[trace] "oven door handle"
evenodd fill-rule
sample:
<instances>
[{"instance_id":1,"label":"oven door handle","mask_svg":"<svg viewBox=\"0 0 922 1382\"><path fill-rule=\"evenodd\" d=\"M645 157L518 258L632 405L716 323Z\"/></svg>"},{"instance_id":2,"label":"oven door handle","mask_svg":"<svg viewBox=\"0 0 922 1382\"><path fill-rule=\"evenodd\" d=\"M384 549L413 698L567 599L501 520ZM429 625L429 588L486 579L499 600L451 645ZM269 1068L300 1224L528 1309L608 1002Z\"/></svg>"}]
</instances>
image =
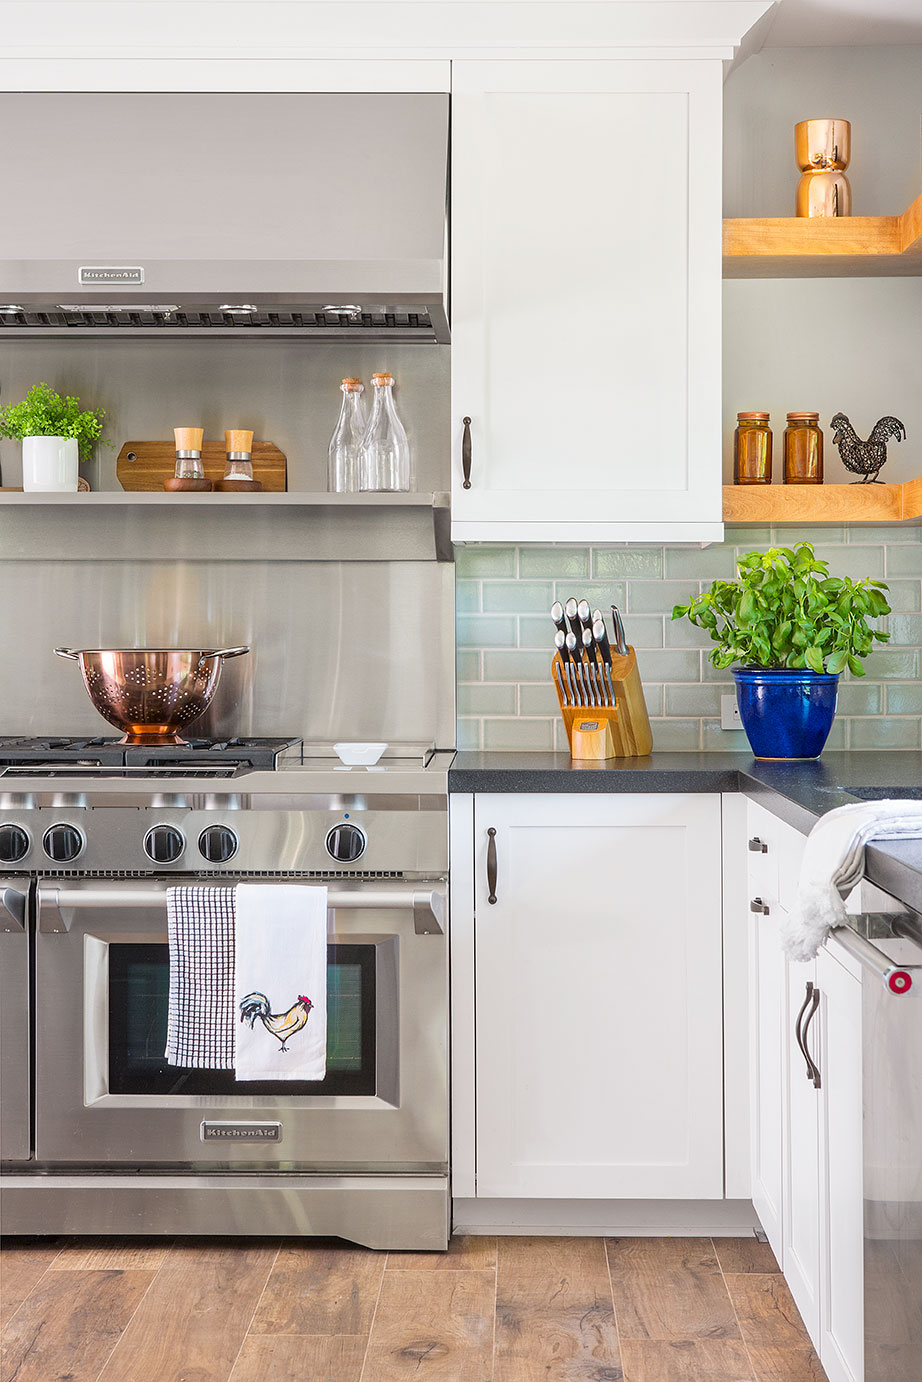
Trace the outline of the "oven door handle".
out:
<instances>
[{"instance_id":1,"label":"oven door handle","mask_svg":"<svg viewBox=\"0 0 922 1382\"><path fill-rule=\"evenodd\" d=\"M0 929L8 931L15 929L25 931L28 895L19 891L15 888L8 886L0 889L0 909L3 915L0 919Z\"/></svg>"},{"instance_id":2,"label":"oven door handle","mask_svg":"<svg viewBox=\"0 0 922 1382\"><path fill-rule=\"evenodd\" d=\"M167 888L174 884L144 884L136 887L90 888L70 889L40 884L38 904L38 930L45 935L70 931L76 909L140 908L151 909L165 908ZM328 893L328 908L395 909L413 911L414 931L419 935L444 935L447 891L443 880L435 880L415 888L411 886L393 890L381 887L329 888Z\"/></svg>"}]
</instances>

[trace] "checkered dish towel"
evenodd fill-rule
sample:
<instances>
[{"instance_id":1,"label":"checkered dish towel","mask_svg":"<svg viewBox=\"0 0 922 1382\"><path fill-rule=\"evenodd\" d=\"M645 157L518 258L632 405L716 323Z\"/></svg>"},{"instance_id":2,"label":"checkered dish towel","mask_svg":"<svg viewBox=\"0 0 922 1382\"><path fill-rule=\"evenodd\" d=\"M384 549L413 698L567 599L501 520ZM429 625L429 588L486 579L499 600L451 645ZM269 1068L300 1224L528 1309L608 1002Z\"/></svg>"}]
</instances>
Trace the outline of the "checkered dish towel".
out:
<instances>
[{"instance_id":1,"label":"checkered dish towel","mask_svg":"<svg viewBox=\"0 0 922 1382\"><path fill-rule=\"evenodd\" d=\"M191 1068L234 1069L238 1081L321 1081L326 1073L327 888L298 885L242 885L232 888L188 886L167 889L170 984L166 1054L167 1064Z\"/></svg>"},{"instance_id":2,"label":"checkered dish towel","mask_svg":"<svg viewBox=\"0 0 922 1382\"><path fill-rule=\"evenodd\" d=\"M170 977L166 1056L169 1065L194 1068L233 1069L235 1024L234 986L235 970L235 888L186 886L167 888L167 907Z\"/></svg>"}]
</instances>

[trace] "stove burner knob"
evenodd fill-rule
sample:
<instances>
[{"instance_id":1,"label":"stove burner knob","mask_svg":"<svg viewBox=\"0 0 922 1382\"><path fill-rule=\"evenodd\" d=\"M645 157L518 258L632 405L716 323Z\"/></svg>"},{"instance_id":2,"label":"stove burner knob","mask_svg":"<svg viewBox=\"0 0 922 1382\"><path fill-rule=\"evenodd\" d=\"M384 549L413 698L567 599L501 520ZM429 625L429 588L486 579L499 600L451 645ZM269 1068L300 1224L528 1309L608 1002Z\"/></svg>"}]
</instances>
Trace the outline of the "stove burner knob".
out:
<instances>
[{"instance_id":1,"label":"stove burner knob","mask_svg":"<svg viewBox=\"0 0 922 1382\"><path fill-rule=\"evenodd\" d=\"M82 853L85 843L82 833L78 828L68 824L61 823L49 827L45 832L43 838L43 847L46 854L55 862L64 863L72 862Z\"/></svg>"},{"instance_id":2,"label":"stove burner knob","mask_svg":"<svg viewBox=\"0 0 922 1382\"><path fill-rule=\"evenodd\" d=\"M239 850L239 842L235 832L228 827L220 825L213 825L203 830L199 837L198 843L199 851L207 861L215 863L226 863L233 859Z\"/></svg>"},{"instance_id":3,"label":"stove burner knob","mask_svg":"<svg viewBox=\"0 0 922 1382\"><path fill-rule=\"evenodd\" d=\"M173 863L181 856L185 848L185 838L179 829L170 825L159 825L151 828L144 837L143 846L145 852L152 861L159 863Z\"/></svg>"},{"instance_id":4,"label":"stove burner knob","mask_svg":"<svg viewBox=\"0 0 922 1382\"><path fill-rule=\"evenodd\" d=\"M326 848L331 857L338 862L353 862L361 858L367 847L367 839L363 831L357 826L347 823L342 823L330 830L326 837Z\"/></svg>"},{"instance_id":5,"label":"stove burner knob","mask_svg":"<svg viewBox=\"0 0 922 1382\"><path fill-rule=\"evenodd\" d=\"M16 824L0 824L0 863L9 864L14 864L22 861L29 852L30 840L26 831Z\"/></svg>"}]
</instances>

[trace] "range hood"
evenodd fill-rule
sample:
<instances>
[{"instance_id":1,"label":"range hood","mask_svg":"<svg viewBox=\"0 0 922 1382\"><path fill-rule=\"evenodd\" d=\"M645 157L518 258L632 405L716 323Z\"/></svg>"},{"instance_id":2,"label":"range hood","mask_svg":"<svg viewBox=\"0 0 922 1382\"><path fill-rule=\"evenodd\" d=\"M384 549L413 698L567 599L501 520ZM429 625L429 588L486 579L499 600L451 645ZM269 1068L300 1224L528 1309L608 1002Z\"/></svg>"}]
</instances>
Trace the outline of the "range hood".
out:
<instances>
[{"instance_id":1,"label":"range hood","mask_svg":"<svg viewBox=\"0 0 922 1382\"><path fill-rule=\"evenodd\" d=\"M284 336L339 340L373 332L376 339L447 342L446 211L448 148L448 94L236 93L0 93L0 127L19 131L3 154L4 209L0 231L0 337L100 335L120 331L148 336Z\"/></svg>"}]
</instances>

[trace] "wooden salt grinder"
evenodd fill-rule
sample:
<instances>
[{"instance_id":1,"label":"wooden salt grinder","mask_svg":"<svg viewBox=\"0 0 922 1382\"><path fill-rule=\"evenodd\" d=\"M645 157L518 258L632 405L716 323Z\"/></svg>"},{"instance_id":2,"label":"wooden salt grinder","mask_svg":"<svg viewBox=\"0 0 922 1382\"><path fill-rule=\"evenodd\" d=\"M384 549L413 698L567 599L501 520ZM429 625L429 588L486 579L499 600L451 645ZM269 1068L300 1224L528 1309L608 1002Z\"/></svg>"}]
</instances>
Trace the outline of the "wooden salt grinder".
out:
<instances>
[{"instance_id":1,"label":"wooden salt grinder","mask_svg":"<svg viewBox=\"0 0 922 1382\"><path fill-rule=\"evenodd\" d=\"M168 477L164 482L164 489L169 492L209 492L213 489L212 482L204 477L201 457L204 434L204 428L179 427L174 429L174 435L177 459L177 470L188 472Z\"/></svg>"},{"instance_id":2,"label":"wooden salt grinder","mask_svg":"<svg viewBox=\"0 0 922 1382\"><path fill-rule=\"evenodd\" d=\"M215 483L215 490L221 492L258 492L262 490L262 483L252 478L252 456L253 432L249 430L226 430L224 434L227 463L224 477Z\"/></svg>"}]
</instances>

